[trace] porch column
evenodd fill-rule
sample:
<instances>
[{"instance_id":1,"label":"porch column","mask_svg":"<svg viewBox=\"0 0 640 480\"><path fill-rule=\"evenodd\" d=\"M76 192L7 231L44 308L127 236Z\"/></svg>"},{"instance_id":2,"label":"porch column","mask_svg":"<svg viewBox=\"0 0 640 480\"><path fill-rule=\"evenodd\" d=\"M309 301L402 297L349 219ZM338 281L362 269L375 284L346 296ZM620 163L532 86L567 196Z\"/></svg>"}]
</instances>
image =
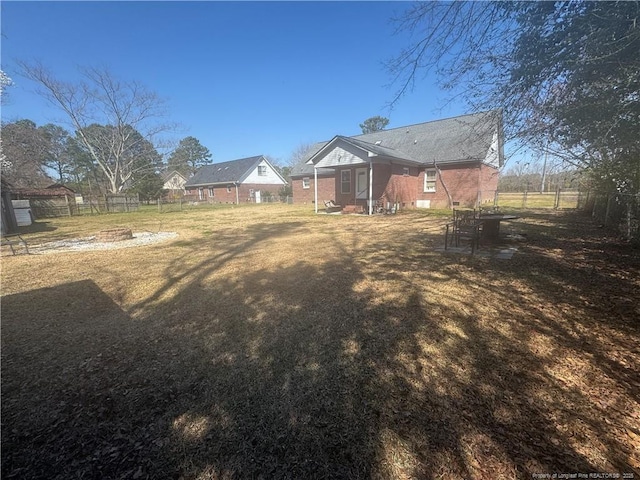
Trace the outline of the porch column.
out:
<instances>
[{"instance_id":1,"label":"porch column","mask_svg":"<svg viewBox=\"0 0 640 480\"><path fill-rule=\"evenodd\" d=\"M369 165L369 200L368 211L369 215L373 215L373 164L372 160L370 160Z\"/></svg>"},{"instance_id":2,"label":"porch column","mask_svg":"<svg viewBox=\"0 0 640 480\"><path fill-rule=\"evenodd\" d=\"M238 184L236 183L235 182L236 199L236 205L239 205L239 199Z\"/></svg>"},{"instance_id":3,"label":"porch column","mask_svg":"<svg viewBox=\"0 0 640 480\"><path fill-rule=\"evenodd\" d=\"M317 215L318 211L318 183L317 168L314 164L314 198L315 212Z\"/></svg>"}]
</instances>

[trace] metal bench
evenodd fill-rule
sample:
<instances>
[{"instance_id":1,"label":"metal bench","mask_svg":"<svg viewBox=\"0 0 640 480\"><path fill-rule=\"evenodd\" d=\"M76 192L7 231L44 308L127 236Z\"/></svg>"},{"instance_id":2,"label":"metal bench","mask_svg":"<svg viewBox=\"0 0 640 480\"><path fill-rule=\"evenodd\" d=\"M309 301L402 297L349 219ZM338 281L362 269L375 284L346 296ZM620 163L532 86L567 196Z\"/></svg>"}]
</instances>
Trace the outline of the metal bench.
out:
<instances>
[{"instance_id":1,"label":"metal bench","mask_svg":"<svg viewBox=\"0 0 640 480\"><path fill-rule=\"evenodd\" d=\"M28 246L26 240L23 239L20 234L15 233L13 234L6 234L2 236L1 241L2 246L8 245L11 250L13 255L17 255L14 246L18 245L22 245L27 254L29 254Z\"/></svg>"}]
</instances>

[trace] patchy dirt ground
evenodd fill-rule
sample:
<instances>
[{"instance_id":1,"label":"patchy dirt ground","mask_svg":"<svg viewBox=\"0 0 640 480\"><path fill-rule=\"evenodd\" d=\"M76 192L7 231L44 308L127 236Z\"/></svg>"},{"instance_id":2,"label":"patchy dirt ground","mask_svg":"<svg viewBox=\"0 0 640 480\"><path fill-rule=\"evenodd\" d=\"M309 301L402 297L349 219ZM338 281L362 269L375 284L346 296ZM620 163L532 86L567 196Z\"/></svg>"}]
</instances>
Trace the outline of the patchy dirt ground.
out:
<instances>
[{"instance_id":1,"label":"patchy dirt ground","mask_svg":"<svg viewBox=\"0 0 640 480\"><path fill-rule=\"evenodd\" d=\"M160 232L156 233L148 232L134 232L133 238L114 242L105 242L97 241L95 236L67 239L48 242L31 247L29 250L31 254L47 254L71 251L82 251L111 250L135 247L154 244L176 238L178 234L175 232Z\"/></svg>"},{"instance_id":2,"label":"patchy dirt ground","mask_svg":"<svg viewBox=\"0 0 640 480\"><path fill-rule=\"evenodd\" d=\"M640 253L592 225L591 219L571 213L525 212L503 232L526 236L511 259L441 253L444 220L417 212L380 217L314 216L294 207L266 206L253 209L194 212L162 217L163 227L180 235L159 244L130 249L11 256L2 258L2 478L179 478L190 479L273 478L488 479L598 473L640 478ZM70 221L59 228L75 239L83 227ZM158 220L132 217L148 224Z\"/></svg>"}]
</instances>

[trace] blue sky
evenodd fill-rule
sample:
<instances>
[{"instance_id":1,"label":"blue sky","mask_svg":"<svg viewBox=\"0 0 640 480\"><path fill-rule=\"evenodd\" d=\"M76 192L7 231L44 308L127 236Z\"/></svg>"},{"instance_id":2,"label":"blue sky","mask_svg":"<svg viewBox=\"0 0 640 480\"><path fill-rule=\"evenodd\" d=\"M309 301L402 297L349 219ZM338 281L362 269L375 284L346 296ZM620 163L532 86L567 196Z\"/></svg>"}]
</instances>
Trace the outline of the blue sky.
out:
<instances>
[{"instance_id":1,"label":"blue sky","mask_svg":"<svg viewBox=\"0 0 640 480\"><path fill-rule=\"evenodd\" d=\"M215 163L264 153L285 162L299 144L331 139L335 134L352 135L361 133L359 124L368 117L382 115L390 118L390 128L468 113L462 104L445 105L446 94L438 90L432 77L422 78L412 93L405 95L392 111L385 108L399 86L388 86L392 79L383 64L410 43L406 33L394 34L397 26L390 20L411 6L404 2L23 2L3 1L1 5L2 37L2 69L14 80L1 114L5 122L27 117L38 124L57 123L64 116L34 93L35 85L16 74L15 60L40 60L64 81L78 78L77 66L106 66L122 80L137 80L168 100L168 119L183 127L172 136L177 140L191 134L212 152Z\"/></svg>"}]
</instances>

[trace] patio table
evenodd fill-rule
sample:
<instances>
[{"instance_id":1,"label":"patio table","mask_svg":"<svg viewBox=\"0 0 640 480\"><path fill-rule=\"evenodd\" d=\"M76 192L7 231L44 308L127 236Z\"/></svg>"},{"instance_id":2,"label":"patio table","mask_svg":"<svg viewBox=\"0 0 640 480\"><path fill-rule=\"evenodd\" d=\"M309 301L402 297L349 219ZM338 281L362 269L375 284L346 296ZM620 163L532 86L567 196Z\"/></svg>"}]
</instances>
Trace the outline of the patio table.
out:
<instances>
[{"instance_id":1,"label":"patio table","mask_svg":"<svg viewBox=\"0 0 640 480\"><path fill-rule=\"evenodd\" d=\"M515 215L501 214L482 214L477 218L484 223L483 224L481 239L488 242L493 243L497 242L499 238L500 221L504 221L518 219L519 217Z\"/></svg>"}]
</instances>

